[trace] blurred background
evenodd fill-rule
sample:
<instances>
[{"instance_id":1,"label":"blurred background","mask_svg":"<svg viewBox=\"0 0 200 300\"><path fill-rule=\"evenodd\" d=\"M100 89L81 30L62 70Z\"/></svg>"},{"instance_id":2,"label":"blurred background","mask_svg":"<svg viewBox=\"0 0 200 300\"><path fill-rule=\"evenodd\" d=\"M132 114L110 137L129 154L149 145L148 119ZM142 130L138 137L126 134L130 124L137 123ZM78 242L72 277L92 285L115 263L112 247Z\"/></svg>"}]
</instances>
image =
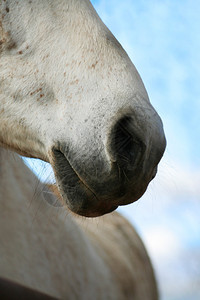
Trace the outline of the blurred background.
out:
<instances>
[{"instance_id":1,"label":"blurred background","mask_svg":"<svg viewBox=\"0 0 200 300\"><path fill-rule=\"evenodd\" d=\"M141 0L92 0L93 5L102 19L125 49L141 75L152 103L162 118L168 143L165 155L161 162L157 176L150 185L145 195L137 203L118 209L134 225L144 241L153 262L160 290L161 300L200 300L200 294L200 81L200 0L153 0L149 1ZM42 180L51 180L52 172L50 166L39 161L26 159L26 161Z\"/></svg>"}]
</instances>

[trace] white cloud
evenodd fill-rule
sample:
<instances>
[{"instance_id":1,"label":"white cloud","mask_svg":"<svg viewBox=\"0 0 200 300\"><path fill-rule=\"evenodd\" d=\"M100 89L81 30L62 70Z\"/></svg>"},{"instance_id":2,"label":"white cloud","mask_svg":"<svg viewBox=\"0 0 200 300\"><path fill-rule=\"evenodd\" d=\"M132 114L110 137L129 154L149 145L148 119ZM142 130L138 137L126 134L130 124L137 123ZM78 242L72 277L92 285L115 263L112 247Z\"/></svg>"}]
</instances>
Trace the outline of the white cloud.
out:
<instances>
[{"instance_id":1,"label":"white cloud","mask_svg":"<svg viewBox=\"0 0 200 300\"><path fill-rule=\"evenodd\" d=\"M164 260L168 260L175 257L175 256L179 255L181 247L181 242L177 237L177 235L165 227L159 226L153 226L151 227L145 231L144 238L145 243L148 244L148 248L151 254L152 253L154 257L154 260L156 256L156 261Z\"/></svg>"}]
</instances>

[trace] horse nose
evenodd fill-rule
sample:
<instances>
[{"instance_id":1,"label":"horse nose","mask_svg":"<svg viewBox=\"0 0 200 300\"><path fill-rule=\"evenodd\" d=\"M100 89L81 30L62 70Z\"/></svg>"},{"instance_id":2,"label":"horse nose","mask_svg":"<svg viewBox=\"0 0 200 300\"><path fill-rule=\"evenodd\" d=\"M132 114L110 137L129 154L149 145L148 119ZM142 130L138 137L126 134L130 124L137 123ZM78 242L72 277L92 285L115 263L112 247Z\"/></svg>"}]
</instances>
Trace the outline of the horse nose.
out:
<instances>
[{"instance_id":1,"label":"horse nose","mask_svg":"<svg viewBox=\"0 0 200 300\"><path fill-rule=\"evenodd\" d=\"M133 127L133 122L131 117L127 116L126 116L117 121L117 122L114 126L114 127L111 134L111 154L112 160L113 162L117 162L118 166L122 169L132 170L136 164L138 164L139 160L140 160L145 150L145 147L143 143L135 133Z\"/></svg>"}]
</instances>

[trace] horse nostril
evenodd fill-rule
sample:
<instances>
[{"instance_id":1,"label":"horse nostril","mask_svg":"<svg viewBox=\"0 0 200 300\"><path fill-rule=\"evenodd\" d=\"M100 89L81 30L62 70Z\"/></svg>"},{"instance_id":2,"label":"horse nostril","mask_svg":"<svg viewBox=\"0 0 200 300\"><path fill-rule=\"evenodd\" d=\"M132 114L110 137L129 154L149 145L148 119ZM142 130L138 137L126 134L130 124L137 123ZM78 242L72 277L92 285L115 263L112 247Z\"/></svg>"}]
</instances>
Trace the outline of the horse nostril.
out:
<instances>
[{"instance_id":1,"label":"horse nostril","mask_svg":"<svg viewBox=\"0 0 200 300\"><path fill-rule=\"evenodd\" d=\"M112 150L116 159L116 160L121 168L127 168L131 167L135 164L138 157L142 150L141 143L134 134L132 127L133 127L133 122L131 118L126 116L118 121L114 128L112 135Z\"/></svg>"}]
</instances>

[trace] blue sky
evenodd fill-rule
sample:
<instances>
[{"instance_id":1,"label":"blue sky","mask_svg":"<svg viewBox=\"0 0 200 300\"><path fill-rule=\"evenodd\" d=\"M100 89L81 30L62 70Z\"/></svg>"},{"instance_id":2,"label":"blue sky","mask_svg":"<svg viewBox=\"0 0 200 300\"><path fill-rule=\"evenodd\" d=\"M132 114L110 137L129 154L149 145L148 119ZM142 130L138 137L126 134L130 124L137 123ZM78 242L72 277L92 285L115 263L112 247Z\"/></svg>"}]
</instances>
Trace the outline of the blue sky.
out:
<instances>
[{"instance_id":1,"label":"blue sky","mask_svg":"<svg viewBox=\"0 0 200 300\"><path fill-rule=\"evenodd\" d=\"M200 124L199 120L200 110L200 40L199 36L200 28L200 1L194 0L153 0L149 1L141 0L93 0L92 2L100 16L128 53L139 72L143 80L152 103L162 118L168 143L165 155L160 165L159 172L156 178L150 185L147 192L139 201L120 210L136 227L144 240L153 260L160 287L162 300L195 300L200 299L200 220ZM38 162L33 162L37 171L43 180L49 173L49 167L44 168L42 163L38 168Z\"/></svg>"},{"instance_id":2,"label":"blue sky","mask_svg":"<svg viewBox=\"0 0 200 300\"><path fill-rule=\"evenodd\" d=\"M200 23L199 19L200 5L200 1L179 1L175 0L161 1L156 0L150 1L135 1L127 0L123 1L113 0L109 1L100 0L92 2L105 23L118 39L126 50L139 71L147 89L151 100L163 119L168 140L168 150L178 162L200 168L200 127L199 123L200 101L199 97L200 93L200 69L199 65L200 57L200 41L199 37Z\"/></svg>"}]
</instances>

